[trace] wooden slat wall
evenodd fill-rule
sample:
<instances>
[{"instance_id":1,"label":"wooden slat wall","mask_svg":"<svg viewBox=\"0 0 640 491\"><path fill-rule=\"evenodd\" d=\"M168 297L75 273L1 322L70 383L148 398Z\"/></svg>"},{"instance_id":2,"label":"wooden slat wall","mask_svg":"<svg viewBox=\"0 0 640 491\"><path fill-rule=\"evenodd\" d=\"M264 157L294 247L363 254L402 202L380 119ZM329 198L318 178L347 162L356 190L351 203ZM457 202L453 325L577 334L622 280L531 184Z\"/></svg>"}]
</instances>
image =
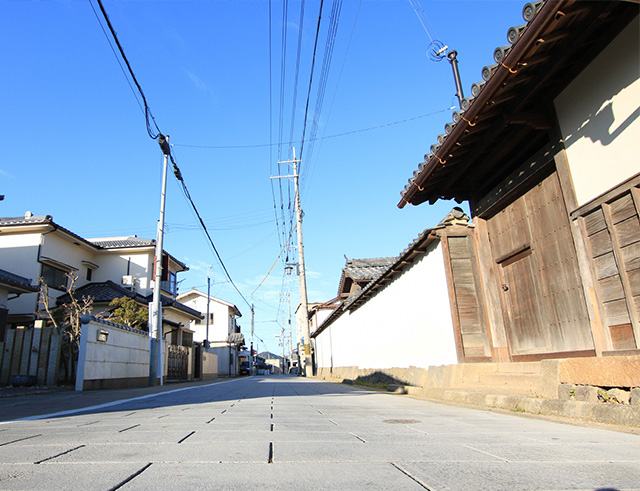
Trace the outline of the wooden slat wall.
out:
<instances>
[{"instance_id":1,"label":"wooden slat wall","mask_svg":"<svg viewBox=\"0 0 640 491\"><path fill-rule=\"evenodd\" d=\"M503 286L501 294L508 338L512 355L528 355L593 350L593 342L571 229L558 177L555 172L487 221L493 259L499 264Z\"/></svg>"},{"instance_id":2,"label":"wooden slat wall","mask_svg":"<svg viewBox=\"0 0 640 491\"><path fill-rule=\"evenodd\" d=\"M605 325L608 330L612 350L626 350L640 348L640 192L636 183L630 189L622 190L620 194L607 200L586 214L582 218L598 289L598 294L603 307Z\"/></svg>"},{"instance_id":3,"label":"wooden slat wall","mask_svg":"<svg viewBox=\"0 0 640 491\"><path fill-rule=\"evenodd\" d=\"M35 377L37 385L55 385L59 361L61 335L56 328L50 327L19 327L6 330L4 343L0 343L0 386L11 384L11 377L15 375L29 375Z\"/></svg>"},{"instance_id":4,"label":"wooden slat wall","mask_svg":"<svg viewBox=\"0 0 640 491\"><path fill-rule=\"evenodd\" d=\"M485 318L480 300L478 280L475 270L472 236L452 236L446 238L448 246L450 264L451 264L452 279L455 295L457 314L462 340L462 346L465 359L487 358L491 356L490 344L488 339Z\"/></svg>"}]
</instances>

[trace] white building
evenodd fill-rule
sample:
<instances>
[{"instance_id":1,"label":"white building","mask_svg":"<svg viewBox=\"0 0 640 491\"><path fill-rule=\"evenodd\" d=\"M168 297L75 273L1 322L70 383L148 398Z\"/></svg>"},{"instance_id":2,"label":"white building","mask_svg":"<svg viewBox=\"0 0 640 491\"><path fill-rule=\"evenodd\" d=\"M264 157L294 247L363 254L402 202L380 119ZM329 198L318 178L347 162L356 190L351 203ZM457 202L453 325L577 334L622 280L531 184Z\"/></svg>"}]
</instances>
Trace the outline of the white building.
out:
<instances>
[{"instance_id":1,"label":"white building","mask_svg":"<svg viewBox=\"0 0 640 491\"><path fill-rule=\"evenodd\" d=\"M77 276L76 293L79 297L90 296L94 298L94 311L99 312L105 310L112 299L120 297L130 297L145 308L151 300L154 285L153 274L153 263L155 251L155 241L143 239L134 236L85 239L56 223L51 216L35 216L28 212L24 216L0 218L0 267L23 277L36 279L41 277L48 286L51 306L64 302L65 289L69 280L67 274L73 272ZM193 321L201 318L200 312L176 301L178 273L189 270L186 265L165 251L163 255L163 270L166 277L161 283L164 332L169 344L191 345L191 333L187 326ZM26 325L43 316L36 292L23 294L6 302L8 308L7 325Z\"/></svg>"},{"instance_id":2,"label":"white building","mask_svg":"<svg viewBox=\"0 0 640 491\"><path fill-rule=\"evenodd\" d=\"M203 342L207 340L218 358L218 375L238 376L239 366L239 353L244 343L244 338L237 320L242 315L237 306L233 304L206 294L195 289L193 289L177 296L177 300L186 306L203 313L203 319L193 319L189 324L189 329L193 331L194 341ZM209 308L208 329L208 338L207 335L207 303Z\"/></svg>"}]
</instances>

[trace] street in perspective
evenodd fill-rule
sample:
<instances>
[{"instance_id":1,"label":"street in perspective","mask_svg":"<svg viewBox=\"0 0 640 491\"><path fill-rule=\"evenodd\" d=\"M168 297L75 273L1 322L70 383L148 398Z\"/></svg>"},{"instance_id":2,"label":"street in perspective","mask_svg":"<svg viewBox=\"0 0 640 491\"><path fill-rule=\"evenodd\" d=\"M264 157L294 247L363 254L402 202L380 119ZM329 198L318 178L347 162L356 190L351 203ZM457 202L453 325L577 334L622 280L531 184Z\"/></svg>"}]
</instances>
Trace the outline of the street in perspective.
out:
<instances>
[{"instance_id":1,"label":"street in perspective","mask_svg":"<svg viewBox=\"0 0 640 491\"><path fill-rule=\"evenodd\" d=\"M636 0L427 0L79 1L1 2L0 31L5 47L0 95L3 157L0 161L0 490L236 489L533 490L640 490L640 1Z\"/></svg>"},{"instance_id":2,"label":"street in perspective","mask_svg":"<svg viewBox=\"0 0 640 491\"><path fill-rule=\"evenodd\" d=\"M102 407L82 409L0 426L0 478L3 489L255 489L547 489L636 488L640 480L640 443L635 435L432 403L345 385L310 381L301 377L271 376L245 378L175 389L164 394L139 396ZM46 402L34 396L31 403L46 411Z\"/></svg>"}]
</instances>

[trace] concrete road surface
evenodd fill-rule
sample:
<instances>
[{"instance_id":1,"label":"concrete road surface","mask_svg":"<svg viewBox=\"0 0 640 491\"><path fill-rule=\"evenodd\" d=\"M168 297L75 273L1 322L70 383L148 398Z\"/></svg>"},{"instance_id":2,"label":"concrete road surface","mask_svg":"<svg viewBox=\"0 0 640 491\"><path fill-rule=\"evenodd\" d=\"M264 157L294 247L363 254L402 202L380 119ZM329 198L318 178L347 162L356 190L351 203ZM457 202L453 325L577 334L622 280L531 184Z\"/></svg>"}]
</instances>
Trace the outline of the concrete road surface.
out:
<instances>
[{"instance_id":1,"label":"concrete road surface","mask_svg":"<svg viewBox=\"0 0 640 491\"><path fill-rule=\"evenodd\" d=\"M169 390L159 394L148 393L123 402L35 420L0 423L0 489L261 489L340 489L431 490L640 489L640 436L444 405L351 387L290 377L254 377ZM47 411L46 396L32 397L44 415Z\"/></svg>"}]
</instances>

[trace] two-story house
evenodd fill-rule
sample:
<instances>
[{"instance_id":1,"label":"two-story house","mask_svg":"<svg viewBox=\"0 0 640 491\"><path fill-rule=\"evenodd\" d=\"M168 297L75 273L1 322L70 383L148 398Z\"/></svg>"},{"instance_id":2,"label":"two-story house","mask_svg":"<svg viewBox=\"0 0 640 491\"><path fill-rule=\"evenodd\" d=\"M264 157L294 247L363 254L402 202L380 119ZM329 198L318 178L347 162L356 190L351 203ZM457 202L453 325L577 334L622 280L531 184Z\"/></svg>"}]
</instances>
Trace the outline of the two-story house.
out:
<instances>
[{"instance_id":1,"label":"two-story house","mask_svg":"<svg viewBox=\"0 0 640 491\"><path fill-rule=\"evenodd\" d=\"M86 239L55 222L51 216L36 216L28 212L22 217L0 218L0 268L7 269L26 278L42 278L48 287L51 306L62 305L67 299L66 290L69 280L68 273L75 273L76 279L76 297L89 296L94 299L94 312L104 312L113 298L130 297L145 308L151 300L154 286L153 267L155 241L134 237L114 237ZM186 265L165 251L163 255L163 269L165 280L161 283L164 333L169 344L191 345L192 333L188 326L192 321L201 319L201 313L177 301L177 274L188 270ZM7 325L26 325L43 316L37 292L23 294L6 302L8 308Z\"/></svg>"},{"instance_id":2,"label":"two-story house","mask_svg":"<svg viewBox=\"0 0 640 491\"><path fill-rule=\"evenodd\" d=\"M238 354L245 340L237 320L242 315L237 306L226 301L210 296L195 289L178 295L177 300L183 304L204 314L205 318L192 320L189 326L193 333L194 341L202 342L207 341L211 348L217 353L219 362L218 373L222 375L237 375L239 367ZM208 325L206 320L207 303L209 314Z\"/></svg>"}]
</instances>

